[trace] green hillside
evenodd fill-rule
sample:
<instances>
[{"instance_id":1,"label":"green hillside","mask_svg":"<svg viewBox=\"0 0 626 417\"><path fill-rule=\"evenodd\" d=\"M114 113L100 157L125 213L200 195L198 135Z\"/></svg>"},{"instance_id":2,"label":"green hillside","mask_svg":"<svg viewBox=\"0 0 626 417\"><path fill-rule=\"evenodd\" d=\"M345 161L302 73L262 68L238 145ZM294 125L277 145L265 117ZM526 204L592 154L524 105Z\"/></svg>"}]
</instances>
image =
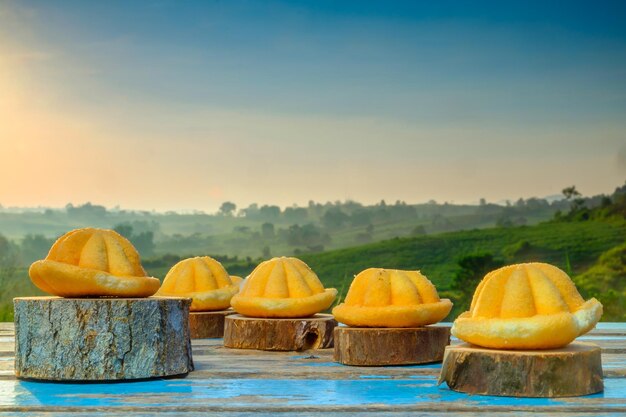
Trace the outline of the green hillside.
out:
<instances>
[{"instance_id":1,"label":"green hillside","mask_svg":"<svg viewBox=\"0 0 626 417\"><path fill-rule=\"evenodd\" d=\"M595 262L601 253L625 241L626 233L626 221L605 222L591 221L589 222L555 223L545 223L530 227L496 228L446 233L412 238L400 238L362 246L315 254L309 254L301 256L318 274L327 285L341 288L346 278L350 278L361 270L371 266L404 269L419 269L442 290L447 290L456 271L458 261L463 257L470 254L487 252L508 262L541 261L552 263L570 272L577 273L583 271Z\"/></svg>"},{"instance_id":2,"label":"green hillside","mask_svg":"<svg viewBox=\"0 0 626 417\"><path fill-rule=\"evenodd\" d=\"M622 321L626 320L626 242L607 251L600 256L598 262L582 274L576 277L576 283L581 291L589 296L595 297L601 300L604 305L604 312L605 316L617 321Z\"/></svg>"}]
</instances>

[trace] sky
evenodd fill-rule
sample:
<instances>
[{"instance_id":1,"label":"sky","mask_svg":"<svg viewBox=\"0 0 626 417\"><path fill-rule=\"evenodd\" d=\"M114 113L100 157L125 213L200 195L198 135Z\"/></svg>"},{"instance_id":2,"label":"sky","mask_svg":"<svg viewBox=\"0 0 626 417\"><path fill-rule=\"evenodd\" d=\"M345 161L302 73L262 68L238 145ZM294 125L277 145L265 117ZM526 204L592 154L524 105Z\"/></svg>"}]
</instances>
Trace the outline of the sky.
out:
<instances>
[{"instance_id":1,"label":"sky","mask_svg":"<svg viewBox=\"0 0 626 417\"><path fill-rule=\"evenodd\" d=\"M290 1L66 1L0 0L0 203L4 206L61 206L88 202L134 209L215 211L227 199L244 208L250 203L288 205L351 199L366 203L385 201L469 203L559 194L564 186L575 185L585 196L611 192L626 179L626 3L561 1Z\"/></svg>"}]
</instances>

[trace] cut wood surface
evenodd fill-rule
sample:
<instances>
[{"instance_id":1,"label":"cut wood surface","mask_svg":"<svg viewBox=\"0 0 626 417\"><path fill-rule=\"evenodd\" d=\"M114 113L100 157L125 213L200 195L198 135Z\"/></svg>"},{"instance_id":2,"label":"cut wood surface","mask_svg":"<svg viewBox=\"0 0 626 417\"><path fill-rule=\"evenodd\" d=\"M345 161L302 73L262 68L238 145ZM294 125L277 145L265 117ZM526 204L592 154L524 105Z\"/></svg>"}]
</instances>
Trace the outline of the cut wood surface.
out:
<instances>
[{"instance_id":1,"label":"cut wood surface","mask_svg":"<svg viewBox=\"0 0 626 417\"><path fill-rule=\"evenodd\" d=\"M333 346L333 330L337 324L332 315L326 314L317 314L311 317L303 318L252 318L236 314L225 317L224 346L229 348L266 350L275 351L303 351L313 349L329 348Z\"/></svg>"},{"instance_id":2,"label":"cut wood surface","mask_svg":"<svg viewBox=\"0 0 626 417\"><path fill-rule=\"evenodd\" d=\"M188 323L190 300L182 298L162 297L138 298L91 298L28 297L14 299L15 319L15 375L22 378L63 381L102 381L150 378L186 374L193 369Z\"/></svg>"},{"instance_id":3,"label":"cut wood surface","mask_svg":"<svg viewBox=\"0 0 626 417\"><path fill-rule=\"evenodd\" d=\"M364 416L396 417L405 415L447 417L521 416L525 417L622 416L626 413L626 323L599 323L598 328L578 339L595 343L601 347L605 389L603 393L575 398L524 398L471 395L452 391L444 384L437 386L441 363L385 367L367 367L345 366L333 361L333 348L304 352L281 352L224 348L222 339L198 339L192 341L195 369L185 377L109 384L62 384L16 380L13 369L14 349L13 323L0 323L0 416L118 416L133 417L158 415L195 417L211 415L256 417ZM452 338L451 343L458 344L458 340Z\"/></svg>"},{"instance_id":4,"label":"cut wood surface","mask_svg":"<svg viewBox=\"0 0 626 417\"><path fill-rule=\"evenodd\" d=\"M467 344L451 346L446 349L439 382L446 382L449 387L456 391L473 394L525 397L564 397L579 396L597 393L603 391L603 379L600 346L588 343L574 342L563 348L547 350L534 350L530 351L486 349Z\"/></svg>"},{"instance_id":5,"label":"cut wood surface","mask_svg":"<svg viewBox=\"0 0 626 417\"><path fill-rule=\"evenodd\" d=\"M235 314L234 310L230 309L229 310L202 312L189 312L189 322L190 334L192 339L215 338L223 338L225 318L228 315Z\"/></svg>"},{"instance_id":6,"label":"cut wood surface","mask_svg":"<svg viewBox=\"0 0 626 417\"><path fill-rule=\"evenodd\" d=\"M334 360L345 365L368 366L381 366L419 364L435 362L440 362L443 358L445 348L450 342L450 326L430 326L415 328L357 328L341 326L334 329Z\"/></svg>"}]
</instances>

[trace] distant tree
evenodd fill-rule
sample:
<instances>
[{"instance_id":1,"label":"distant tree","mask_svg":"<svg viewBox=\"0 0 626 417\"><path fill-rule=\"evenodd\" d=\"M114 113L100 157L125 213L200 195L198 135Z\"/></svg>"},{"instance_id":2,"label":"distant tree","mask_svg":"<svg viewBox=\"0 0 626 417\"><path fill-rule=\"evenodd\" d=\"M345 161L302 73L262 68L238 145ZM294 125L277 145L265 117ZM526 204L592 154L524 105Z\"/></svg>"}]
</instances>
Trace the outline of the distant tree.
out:
<instances>
[{"instance_id":1,"label":"distant tree","mask_svg":"<svg viewBox=\"0 0 626 417\"><path fill-rule=\"evenodd\" d=\"M297 246L305 244L303 237L302 229L300 225L295 224L290 226L287 230L287 243L292 246Z\"/></svg>"},{"instance_id":2,"label":"distant tree","mask_svg":"<svg viewBox=\"0 0 626 417\"><path fill-rule=\"evenodd\" d=\"M322 222L326 228L330 229L334 229L343 227L345 223L349 220L349 216L342 212L340 208L332 208L327 210L322 217Z\"/></svg>"},{"instance_id":3,"label":"distant tree","mask_svg":"<svg viewBox=\"0 0 626 417\"><path fill-rule=\"evenodd\" d=\"M323 233L318 227L311 223L301 226L297 224L292 225L285 231L287 243L291 246L302 246L311 247L323 245L330 243L331 239L327 233Z\"/></svg>"},{"instance_id":4,"label":"distant tree","mask_svg":"<svg viewBox=\"0 0 626 417\"><path fill-rule=\"evenodd\" d=\"M122 223L115 226L114 226L113 230L130 240L133 234L133 228L130 224L126 223Z\"/></svg>"},{"instance_id":5,"label":"distant tree","mask_svg":"<svg viewBox=\"0 0 626 417\"><path fill-rule=\"evenodd\" d=\"M568 215L570 219L585 220L589 219L589 210L585 208L585 200L575 186L566 187L562 191L563 195L565 196L566 200L570 202L570 211Z\"/></svg>"},{"instance_id":6,"label":"distant tree","mask_svg":"<svg viewBox=\"0 0 626 417\"><path fill-rule=\"evenodd\" d=\"M21 246L22 263L29 264L39 259L43 259L48 252L54 241L54 239L50 239L41 234L28 234L22 239Z\"/></svg>"},{"instance_id":7,"label":"distant tree","mask_svg":"<svg viewBox=\"0 0 626 417\"><path fill-rule=\"evenodd\" d=\"M580 192L578 191L574 185L573 186L567 187L562 190L563 195L564 195L567 200L571 200L574 198L581 196Z\"/></svg>"},{"instance_id":8,"label":"distant tree","mask_svg":"<svg viewBox=\"0 0 626 417\"><path fill-rule=\"evenodd\" d=\"M309 220L314 219L319 219L322 215L324 211L324 207L322 204L314 202L312 199L308 204L307 211Z\"/></svg>"},{"instance_id":9,"label":"distant tree","mask_svg":"<svg viewBox=\"0 0 626 417\"><path fill-rule=\"evenodd\" d=\"M372 220L375 221L381 222L389 220L392 216L391 209L387 206L377 205L379 206L376 206L371 210L372 214Z\"/></svg>"},{"instance_id":10,"label":"distant tree","mask_svg":"<svg viewBox=\"0 0 626 417\"><path fill-rule=\"evenodd\" d=\"M280 216L281 211L279 207L277 206L272 206L264 205L259 209L259 213L262 218L266 220L277 220Z\"/></svg>"},{"instance_id":11,"label":"distant tree","mask_svg":"<svg viewBox=\"0 0 626 417\"><path fill-rule=\"evenodd\" d=\"M275 236L275 229L274 224L267 222L262 224L261 229L261 233L263 238L266 239L273 239Z\"/></svg>"},{"instance_id":12,"label":"distant tree","mask_svg":"<svg viewBox=\"0 0 626 417\"><path fill-rule=\"evenodd\" d=\"M107 213L106 207L99 205L94 205L89 202L79 206L73 206L71 203L66 205L66 211L68 216L81 219L87 219L91 220L100 218L104 217Z\"/></svg>"},{"instance_id":13,"label":"distant tree","mask_svg":"<svg viewBox=\"0 0 626 417\"><path fill-rule=\"evenodd\" d=\"M480 198L479 203L480 206L484 206L488 203L486 203L486 199L484 198Z\"/></svg>"},{"instance_id":14,"label":"distant tree","mask_svg":"<svg viewBox=\"0 0 626 417\"><path fill-rule=\"evenodd\" d=\"M306 208L296 207L287 207L284 211L283 215L286 220L293 223L301 223L307 220L308 215L308 211Z\"/></svg>"},{"instance_id":15,"label":"distant tree","mask_svg":"<svg viewBox=\"0 0 626 417\"><path fill-rule=\"evenodd\" d=\"M257 203L252 203L246 208L240 210L240 215L250 219L254 219L259 217L259 208Z\"/></svg>"},{"instance_id":16,"label":"distant tree","mask_svg":"<svg viewBox=\"0 0 626 417\"><path fill-rule=\"evenodd\" d=\"M150 231L132 235L131 241L136 248L142 256L153 256L155 247L154 238L154 233Z\"/></svg>"},{"instance_id":17,"label":"distant tree","mask_svg":"<svg viewBox=\"0 0 626 417\"><path fill-rule=\"evenodd\" d=\"M227 201L223 203L222 204L219 209L219 213L226 216L232 216L236 209L236 204L232 202L228 201Z\"/></svg>"},{"instance_id":18,"label":"distant tree","mask_svg":"<svg viewBox=\"0 0 626 417\"><path fill-rule=\"evenodd\" d=\"M271 257L271 251L270 246L267 245L262 248L262 255L263 259L270 259Z\"/></svg>"},{"instance_id":19,"label":"distant tree","mask_svg":"<svg viewBox=\"0 0 626 417\"><path fill-rule=\"evenodd\" d=\"M375 229L374 225L372 224L368 224L370 225L367 225L366 229L366 233L370 234L371 235L372 235Z\"/></svg>"},{"instance_id":20,"label":"distant tree","mask_svg":"<svg viewBox=\"0 0 626 417\"><path fill-rule=\"evenodd\" d=\"M357 209L351 214L350 219L350 224L354 227L363 226L367 225L371 223L371 215L368 209Z\"/></svg>"},{"instance_id":21,"label":"distant tree","mask_svg":"<svg viewBox=\"0 0 626 417\"><path fill-rule=\"evenodd\" d=\"M361 203L351 200L347 200L342 204L342 208L345 212L350 213L352 213L357 210L362 209L363 209L363 205Z\"/></svg>"},{"instance_id":22,"label":"distant tree","mask_svg":"<svg viewBox=\"0 0 626 417\"><path fill-rule=\"evenodd\" d=\"M160 231L160 223L154 220L149 221L145 220L135 220L130 223L133 229L133 233L139 233L149 231L156 232ZM197 227L200 227L199 223Z\"/></svg>"},{"instance_id":23,"label":"distant tree","mask_svg":"<svg viewBox=\"0 0 626 417\"><path fill-rule=\"evenodd\" d=\"M526 200L526 208L530 211L536 211L549 207L549 203L544 199L534 198L536 197L531 197Z\"/></svg>"},{"instance_id":24,"label":"distant tree","mask_svg":"<svg viewBox=\"0 0 626 417\"><path fill-rule=\"evenodd\" d=\"M395 219L413 219L417 217L417 213L415 207L411 205L407 205L404 201L398 201L392 206L388 206L386 210L389 214L389 217Z\"/></svg>"}]
</instances>

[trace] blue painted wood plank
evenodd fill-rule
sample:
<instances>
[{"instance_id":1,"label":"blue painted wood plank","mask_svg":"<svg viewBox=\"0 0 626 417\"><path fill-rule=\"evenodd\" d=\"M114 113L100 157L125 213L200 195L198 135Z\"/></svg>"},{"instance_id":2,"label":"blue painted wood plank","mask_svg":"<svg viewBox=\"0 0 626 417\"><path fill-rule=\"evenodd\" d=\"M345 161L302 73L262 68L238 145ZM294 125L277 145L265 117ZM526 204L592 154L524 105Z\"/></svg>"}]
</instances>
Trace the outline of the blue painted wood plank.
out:
<instances>
[{"instance_id":1,"label":"blue painted wood plank","mask_svg":"<svg viewBox=\"0 0 626 417\"><path fill-rule=\"evenodd\" d=\"M596 325L596 329L601 330L619 330L626 331L626 322L600 322Z\"/></svg>"},{"instance_id":2,"label":"blue painted wood plank","mask_svg":"<svg viewBox=\"0 0 626 417\"><path fill-rule=\"evenodd\" d=\"M280 412L295 416L318 412L333 415L338 413L354 415L367 410L385 413L408 413L421 412L427 414L447 412L476 415L486 412L535 412L595 415L626 415L626 323L600 323L597 329L580 339L603 345L603 365L605 372L605 393L585 397L562 399L526 399L467 395L453 392L445 386L435 386L440 364L379 368L346 367L332 362L330 350L305 354L229 350L222 347L219 339L194 341L194 356L198 369L187 378L107 384L61 384L15 380L12 374L13 335L1 334L0 339L0 363L0 414L24 415L56 413L63 415L87 410L97 415L101 412L134 413L145 415L166 411L177 413L183 410L192 414L211 412L222 414L239 412L269 414Z\"/></svg>"},{"instance_id":3,"label":"blue painted wood plank","mask_svg":"<svg viewBox=\"0 0 626 417\"><path fill-rule=\"evenodd\" d=\"M563 399L514 398L486 396L472 396L449 390L445 385L437 386L433 376L417 376L406 380L366 377L354 380L312 380L196 379L176 379L107 384L63 384L14 380L10 381L0 381L0 411L13 409L17 407L26 410L30 407L79 407L130 407L139 409L143 407L184 407L188 409L232 409L256 407L260 409L267 407L273 409L301 407L319 409L339 407L345 408L375 406L392 408L408 406L427 409L438 406L458 410L478 410L487 407L505 410L530 408L534 409L548 407L552 409L568 410L603 409L607 411L626 411L626 378L607 379L605 392L589 396Z\"/></svg>"}]
</instances>

